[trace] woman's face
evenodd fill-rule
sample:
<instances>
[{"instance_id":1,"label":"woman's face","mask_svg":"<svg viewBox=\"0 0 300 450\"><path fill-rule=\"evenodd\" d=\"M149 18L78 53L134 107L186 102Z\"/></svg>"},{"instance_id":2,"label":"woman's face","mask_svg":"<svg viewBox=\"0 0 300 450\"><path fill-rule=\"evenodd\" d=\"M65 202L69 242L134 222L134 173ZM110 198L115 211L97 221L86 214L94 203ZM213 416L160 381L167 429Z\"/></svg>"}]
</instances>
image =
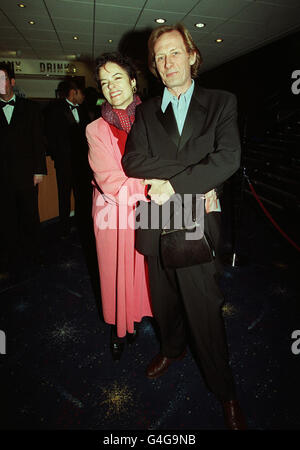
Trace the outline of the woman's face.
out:
<instances>
[{"instance_id":1,"label":"woman's face","mask_svg":"<svg viewBox=\"0 0 300 450\"><path fill-rule=\"evenodd\" d=\"M100 82L102 89L103 94L107 101L111 104L113 108L120 109L126 109L129 104L133 101L133 93L132 88L136 86L136 80L134 79L130 80L129 76L125 70L117 64L112 62L108 62L99 69L99 76Z\"/></svg>"}]
</instances>

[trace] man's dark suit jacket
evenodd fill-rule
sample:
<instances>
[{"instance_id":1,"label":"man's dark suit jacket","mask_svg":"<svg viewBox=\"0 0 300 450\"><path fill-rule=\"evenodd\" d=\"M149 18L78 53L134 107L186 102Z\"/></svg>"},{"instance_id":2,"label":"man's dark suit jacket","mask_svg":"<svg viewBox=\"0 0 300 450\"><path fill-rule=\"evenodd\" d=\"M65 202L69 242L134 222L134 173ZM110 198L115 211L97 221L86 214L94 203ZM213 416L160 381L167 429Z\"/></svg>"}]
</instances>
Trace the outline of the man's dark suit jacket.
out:
<instances>
[{"instance_id":1,"label":"man's dark suit jacket","mask_svg":"<svg viewBox=\"0 0 300 450\"><path fill-rule=\"evenodd\" d=\"M78 112L80 121L77 125L70 107L66 100L56 100L49 104L45 111L45 126L49 149L49 152L56 165L65 166L71 164L72 169L85 171L89 171L88 160L88 145L85 136L85 129L89 121L88 113L83 106L79 106Z\"/></svg>"},{"instance_id":2,"label":"man's dark suit jacket","mask_svg":"<svg viewBox=\"0 0 300 450\"><path fill-rule=\"evenodd\" d=\"M7 121L2 108L0 108L0 131L1 135L0 154L1 154L0 185L5 189L22 189L28 187L33 186L33 174L47 174L45 157L46 153L46 145L42 126L40 109L37 104L27 99L16 97L16 102L10 124Z\"/></svg>"},{"instance_id":3,"label":"man's dark suit jacket","mask_svg":"<svg viewBox=\"0 0 300 450\"><path fill-rule=\"evenodd\" d=\"M237 123L237 107L235 95L224 91L205 89L196 85L194 89L181 137L179 134L171 102L164 114L161 110L161 97L153 98L137 107L136 119L127 140L125 152L122 161L124 170L128 177L151 179L164 179L169 180L176 193L185 194L203 194L214 188L218 188L226 180L240 167L240 141ZM159 239L161 230L137 229L136 236L136 249L144 255L159 255ZM215 228L212 223L214 214L208 214L205 219L205 227L211 229ZM141 203L140 209L147 208L150 216L150 203ZM214 235L210 238L214 241Z\"/></svg>"}]
</instances>

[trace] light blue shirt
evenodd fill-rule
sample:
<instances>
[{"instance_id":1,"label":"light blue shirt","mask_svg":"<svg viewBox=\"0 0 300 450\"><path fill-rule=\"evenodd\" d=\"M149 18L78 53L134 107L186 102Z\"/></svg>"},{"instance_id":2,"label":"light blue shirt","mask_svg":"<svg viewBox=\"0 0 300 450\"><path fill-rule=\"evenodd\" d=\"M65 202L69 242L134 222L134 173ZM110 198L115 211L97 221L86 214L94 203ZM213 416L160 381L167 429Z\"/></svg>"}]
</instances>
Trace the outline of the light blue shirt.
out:
<instances>
[{"instance_id":1,"label":"light blue shirt","mask_svg":"<svg viewBox=\"0 0 300 450\"><path fill-rule=\"evenodd\" d=\"M165 87L162 100L161 107L162 112L165 113L166 109L171 101L179 133L181 135L189 106L194 89L194 80L192 80L192 84L186 92L181 94L178 98L175 96Z\"/></svg>"},{"instance_id":2,"label":"light blue shirt","mask_svg":"<svg viewBox=\"0 0 300 450\"><path fill-rule=\"evenodd\" d=\"M9 125L10 123L14 109L15 106L13 105L7 105L3 107L3 111L5 116L8 123ZM12 98L9 101L13 100L16 101L16 95L14 94ZM7 103L2 99L0 99L2 102Z\"/></svg>"}]
</instances>

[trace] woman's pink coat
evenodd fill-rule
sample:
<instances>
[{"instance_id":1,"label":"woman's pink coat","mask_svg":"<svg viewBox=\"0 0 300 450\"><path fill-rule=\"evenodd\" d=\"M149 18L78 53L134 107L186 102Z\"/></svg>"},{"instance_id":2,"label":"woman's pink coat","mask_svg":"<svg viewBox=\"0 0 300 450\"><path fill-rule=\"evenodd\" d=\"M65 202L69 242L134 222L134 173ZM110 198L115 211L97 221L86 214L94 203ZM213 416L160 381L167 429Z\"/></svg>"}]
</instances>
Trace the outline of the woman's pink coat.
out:
<instances>
[{"instance_id":1,"label":"woman's pink coat","mask_svg":"<svg viewBox=\"0 0 300 450\"><path fill-rule=\"evenodd\" d=\"M94 186L93 203L93 216L100 277L103 312L105 322L112 324L117 324L117 333L119 337L125 336L126 332L132 333L134 329L134 322L140 322L144 316L152 316L149 294L147 271L144 256L138 253L134 247L134 217L135 213L134 206L128 206L127 199L136 194L133 198L145 200L143 187L140 180L129 178L124 174L121 164L121 159L126 139L126 133L107 123L104 119L100 118L88 125L86 129L86 134L89 145L89 162L94 174L95 180L104 194L103 196Z\"/></svg>"}]
</instances>

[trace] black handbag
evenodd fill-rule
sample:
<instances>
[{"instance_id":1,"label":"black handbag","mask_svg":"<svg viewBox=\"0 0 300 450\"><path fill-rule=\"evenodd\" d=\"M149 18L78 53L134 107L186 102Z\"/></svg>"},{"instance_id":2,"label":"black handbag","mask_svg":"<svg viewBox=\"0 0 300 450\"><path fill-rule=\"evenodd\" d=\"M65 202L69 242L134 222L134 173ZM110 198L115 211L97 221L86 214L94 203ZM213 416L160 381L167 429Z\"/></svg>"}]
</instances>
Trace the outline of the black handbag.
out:
<instances>
[{"instance_id":1,"label":"black handbag","mask_svg":"<svg viewBox=\"0 0 300 450\"><path fill-rule=\"evenodd\" d=\"M194 206L193 204L192 211L192 215L193 225L190 227L183 227L179 229L163 229L160 236L160 250L162 262L165 268L179 268L211 262L215 257L215 251L208 235L204 233L200 239L187 239L187 234L197 232L197 227L201 226L196 222Z\"/></svg>"},{"instance_id":2,"label":"black handbag","mask_svg":"<svg viewBox=\"0 0 300 450\"><path fill-rule=\"evenodd\" d=\"M186 240L186 233L193 231L191 230L183 229L177 230L163 230L160 237L160 247L163 266L167 268L175 268L186 267L194 265L206 263L212 261L215 257L215 252L207 235L204 233L202 239L192 240Z\"/></svg>"}]
</instances>

